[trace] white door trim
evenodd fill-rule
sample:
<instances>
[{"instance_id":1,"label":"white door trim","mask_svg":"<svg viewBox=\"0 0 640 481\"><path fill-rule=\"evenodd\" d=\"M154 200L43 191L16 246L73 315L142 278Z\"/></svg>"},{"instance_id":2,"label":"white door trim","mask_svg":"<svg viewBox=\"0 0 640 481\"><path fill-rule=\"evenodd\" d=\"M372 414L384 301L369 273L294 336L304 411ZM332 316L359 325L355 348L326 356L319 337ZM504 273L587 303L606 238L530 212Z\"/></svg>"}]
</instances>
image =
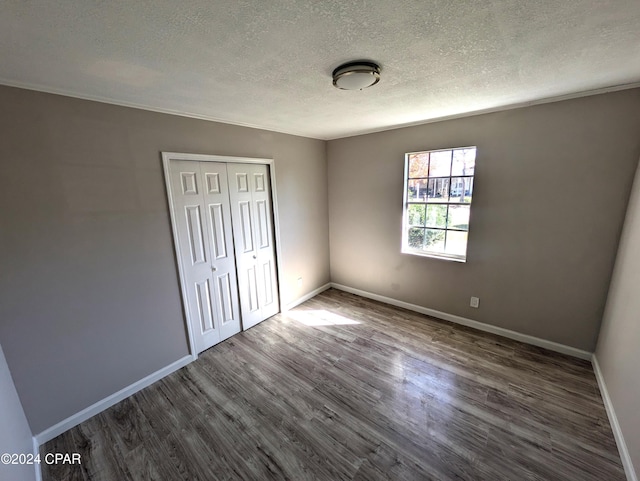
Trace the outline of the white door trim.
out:
<instances>
[{"instance_id":1,"label":"white door trim","mask_svg":"<svg viewBox=\"0 0 640 481\"><path fill-rule=\"evenodd\" d=\"M279 215L275 169L275 163L273 159L198 154L170 152L162 152L163 167L165 179L165 185L169 208L174 247L179 273L179 280L183 305L183 312L188 333L190 352L192 360L197 359L198 355L191 326L192 325L188 309L188 300L186 296L187 291L184 282L184 269L180 253L176 227L176 215L174 211L174 201L172 192L169 166L171 160L180 160L208 162L239 163L247 163L268 165L271 185L271 196L273 212L273 224L274 228L278 290L282 284L282 260L280 238ZM279 294L278 308L282 312L282 300Z\"/></svg>"}]
</instances>

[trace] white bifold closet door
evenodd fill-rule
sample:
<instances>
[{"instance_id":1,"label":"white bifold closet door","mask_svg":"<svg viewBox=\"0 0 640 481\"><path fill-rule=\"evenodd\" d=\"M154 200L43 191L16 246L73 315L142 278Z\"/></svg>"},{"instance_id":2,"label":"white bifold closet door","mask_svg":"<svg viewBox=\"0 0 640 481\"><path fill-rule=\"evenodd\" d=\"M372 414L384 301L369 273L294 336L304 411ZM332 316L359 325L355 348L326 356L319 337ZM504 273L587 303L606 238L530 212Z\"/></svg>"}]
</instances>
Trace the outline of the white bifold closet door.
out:
<instances>
[{"instance_id":1,"label":"white bifold closet door","mask_svg":"<svg viewBox=\"0 0 640 481\"><path fill-rule=\"evenodd\" d=\"M269 178L266 165L258 164L230 164L228 166L229 189L236 254L236 262L240 295L243 329L248 329L279 311L275 250L273 234L270 188Z\"/></svg>"},{"instance_id":2,"label":"white bifold closet door","mask_svg":"<svg viewBox=\"0 0 640 481\"><path fill-rule=\"evenodd\" d=\"M279 312L279 306L271 200L271 192L267 164L213 162L189 160L178 160L171 158L169 165L169 172L174 228L181 268L181 278L192 337L198 353L244 329L249 328Z\"/></svg>"},{"instance_id":3,"label":"white bifold closet door","mask_svg":"<svg viewBox=\"0 0 640 481\"><path fill-rule=\"evenodd\" d=\"M241 328L229 197L227 179L227 166L223 163L172 160L170 166L171 188L173 196L175 229L178 237L178 248L181 258L183 283L193 338L198 353L239 332Z\"/></svg>"}]
</instances>

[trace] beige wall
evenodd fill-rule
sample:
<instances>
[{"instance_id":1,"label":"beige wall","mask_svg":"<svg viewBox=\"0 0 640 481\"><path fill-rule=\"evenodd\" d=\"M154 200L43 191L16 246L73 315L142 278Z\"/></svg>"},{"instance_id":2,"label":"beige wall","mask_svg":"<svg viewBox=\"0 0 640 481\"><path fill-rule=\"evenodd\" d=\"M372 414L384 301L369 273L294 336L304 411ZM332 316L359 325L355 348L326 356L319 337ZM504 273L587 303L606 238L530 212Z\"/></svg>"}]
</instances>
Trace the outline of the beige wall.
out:
<instances>
[{"instance_id":1,"label":"beige wall","mask_svg":"<svg viewBox=\"0 0 640 481\"><path fill-rule=\"evenodd\" d=\"M331 276L333 282L590 351L595 344L631 184L640 151L640 89L631 90L388 131L328 142ZM470 224L467 264L400 254L404 152L472 145L478 146L475 189ZM469 296L480 296L480 309L469 308Z\"/></svg>"},{"instance_id":2,"label":"beige wall","mask_svg":"<svg viewBox=\"0 0 640 481\"><path fill-rule=\"evenodd\" d=\"M639 367L640 363L640 168L636 174L632 195L627 212L604 316L596 351L596 356L627 446L637 476L640 475L640 383Z\"/></svg>"},{"instance_id":3,"label":"beige wall","mask_svg":"<svg viewBox=\"0 0 640 481\"><path fill-rule=\"evenodd\" d=\"M321 141L5 87L0 87L0 227L0 339L32 432L37 433L188 354L160 153L167 151L270 158L275 159L282 246L282 302L286 304L329 281L326 143ZM294 280L303 276L302 289Z\"/></svg>"},{"instance_id":4,"label":"beige wall","mask_svg":"<svg viewBox=\"0 0 640 481\"><path fill-rule=\"evenodd\" d=\"M28 454L33 452L32 436L22 407L20 403L1 345L0 348L0 454L9 453ZM17 465L0 463L0 479L16 481L33 481L35 477L34 465Z\"/></svg>"}]
</instances>

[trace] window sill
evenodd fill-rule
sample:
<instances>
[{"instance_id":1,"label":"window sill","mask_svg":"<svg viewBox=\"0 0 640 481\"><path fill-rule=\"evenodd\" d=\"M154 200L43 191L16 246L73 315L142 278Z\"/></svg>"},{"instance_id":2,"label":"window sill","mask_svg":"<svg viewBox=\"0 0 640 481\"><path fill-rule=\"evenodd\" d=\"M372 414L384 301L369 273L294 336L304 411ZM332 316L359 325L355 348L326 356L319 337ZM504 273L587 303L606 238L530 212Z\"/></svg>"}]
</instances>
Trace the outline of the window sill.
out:
<instances>
[{"instance_id":1,"label":"window sill","mask_svg":"<svg viewBox=\"0 0 640 481\"><path fill-rule=\"evenodd\" d=\"M462 263L466 263L466 256L459 256L427 252L408 249L403 248L401 251L402 254L407 254L416 256L436 259L455 262Z\"/></svg>"}]
</instances>

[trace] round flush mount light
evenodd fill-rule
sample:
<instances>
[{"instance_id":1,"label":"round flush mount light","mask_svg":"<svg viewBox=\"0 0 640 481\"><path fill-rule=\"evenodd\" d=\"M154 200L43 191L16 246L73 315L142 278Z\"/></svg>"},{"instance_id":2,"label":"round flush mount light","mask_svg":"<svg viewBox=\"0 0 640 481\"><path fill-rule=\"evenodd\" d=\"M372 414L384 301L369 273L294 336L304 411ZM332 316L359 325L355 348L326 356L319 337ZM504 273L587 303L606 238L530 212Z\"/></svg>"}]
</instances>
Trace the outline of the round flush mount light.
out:
<instances>
[{"instance_id":1,"label":"round flush mount light","mask_svg":"<svg viewBox=\"0 0 640 481\"><path fill-rule=\"evenodd\" d=\"M337 67L333 72L333 85L337 88L344 90L361 90L374 85L380 81L380 68L377 64L370 62L359 61L357 62L350 62Z\"/></svg>"}]
</instances>

